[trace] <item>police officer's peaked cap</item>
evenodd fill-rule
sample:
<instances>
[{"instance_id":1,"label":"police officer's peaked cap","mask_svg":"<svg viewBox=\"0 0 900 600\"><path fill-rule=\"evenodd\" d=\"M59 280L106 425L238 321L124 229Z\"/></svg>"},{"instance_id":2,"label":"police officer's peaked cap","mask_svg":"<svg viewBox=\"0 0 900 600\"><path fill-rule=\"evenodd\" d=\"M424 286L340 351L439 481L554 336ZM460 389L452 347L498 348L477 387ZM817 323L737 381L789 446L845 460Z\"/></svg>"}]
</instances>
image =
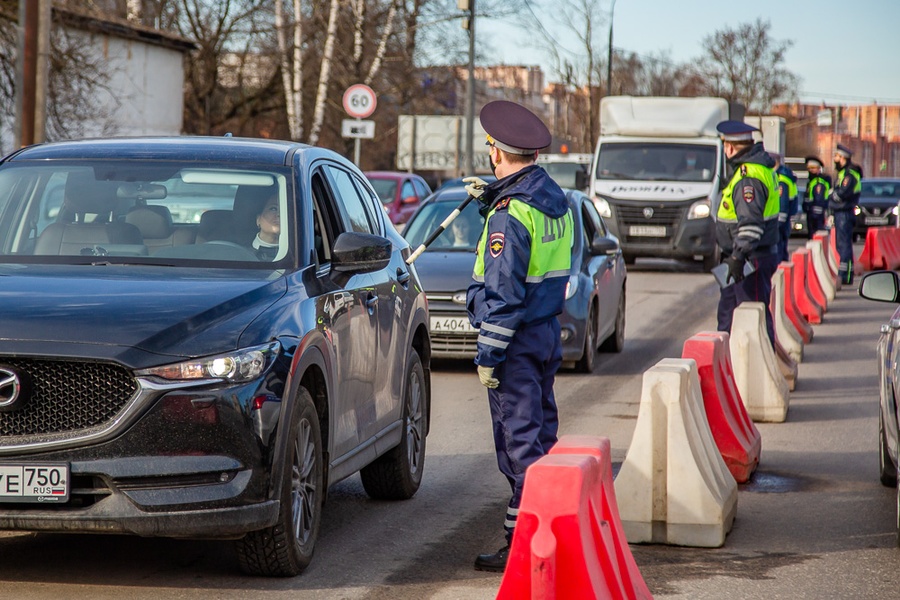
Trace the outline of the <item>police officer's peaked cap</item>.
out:
<instances>
[{"instance_id":1,"label":"police officer's peaked cap","mask_svg":"<svg viewBox=\"0 0 900 600\"><path fill-rule=\"evenodd\" d=\"M540 118L522 105L509 101L498 100L486 104L482 109L480 115L480 121L483 128L489 137L489 142L504 151L515 154L529 155L552 144L551 134Z\"/></svg>"},{"instance_id":2,"label":"police officer's peaked cap","mask_svg":"<svg viewBox=\"0 0 900 600\"><path fill-rule=\"evenodd\" d=\"M852 155L852 150L846 146L842 144L837 144L836 148L835 153L845 157L849 159Z\"/></svg>"},{"instance_id":3,"label":"police officer's peaked cap","mask_svg":"<svg viewBox=\"0 0 900 600\"><path fill-rule=\"evenodd\" d=\"M753 141L752 133L760 130L741 121L731 120L719 122L716 128L720 135L720 137L723 141L734 142Z\"/></svg>"},{"instance_id":4,"label":"police officer's peaked cap","mask_svg":"<svg viewBox=\"0 0 900 600\"><path fill-rule=\"evenodd\" d=\"M823 167L824 165L822 161L818 157L814 156L806 156L805 160L807 167L812 166Z\"/></svg>"}]
</instances>

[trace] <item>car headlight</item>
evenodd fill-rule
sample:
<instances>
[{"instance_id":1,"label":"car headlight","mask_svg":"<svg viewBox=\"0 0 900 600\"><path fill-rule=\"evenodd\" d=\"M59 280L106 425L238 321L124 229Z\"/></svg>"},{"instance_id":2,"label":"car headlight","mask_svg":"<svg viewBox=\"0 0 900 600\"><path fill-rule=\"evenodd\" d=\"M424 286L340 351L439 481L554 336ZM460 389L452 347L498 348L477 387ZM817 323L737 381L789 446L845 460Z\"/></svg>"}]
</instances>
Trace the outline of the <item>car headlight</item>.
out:
<instances>
[{"instance_id":1,"label":"car headlight","mask_svg":"<svg viewBox=\"0 0 900 600\"><path fill-rule=\"evenodd\" d=\"M150 376L172 381L194 381L198 380L225 381L232 383L241 383L254 380L267 371L280 351L280 345L277 341L263 345L239 350L225 354L195 359L178 363L145 369L137 372L138 376Z\"/></svg>"},{"instance_id":2,"label":"car headlight","mask_svg":"<svg viewBox=\"0 0 900 600\"><path fill-rule=\"evenodd\" d=\"M565 299L567 300L573 297L577 291L578 287L578 277L575 275L570 275L569 280L566 286Z\"/></svg>"},{"instance_id":3,"label":"car headlight","mask_svg":"<svg viewBox=\"0 0 900 600\"><path fill-rule=\"evenodd\" d=\"M709 198L695 202L689 209L687 217L688 220L706 218L710 216L710 203Z\"/></svg>"},{"instance_id":4,"label":"car headlight","mask_svg":"<svg viewBox=\"0 0 900 600\"><path fill-rule=\"evenodd\" d=\"M900 214L900 207L896 206L895 205L892 209L891 213L896 216L899 214Z\"/></svg>"},{"instance_id":5,"label":"car headlight","mask_svg":"<svg viewBox=\"0 0 900 600\"><path fill-rule=\"evenodd\" d=\"M859 214L860 216L861 211L860 207L857 205L858 206L854 206L854 215L858 216Z\"/></svg>"},{"instance_id":6,"label":"car headlight","mask_svg":"<svg viewBox=\"0 0 900 600\"><path fill-rule=\"evenodd\" d=\"M591 200L593 200L594 205L601 217L606 218L611 218L611 208L609 202L605 199L601 197L595 197Z\"/></svg>"}]
</instances>

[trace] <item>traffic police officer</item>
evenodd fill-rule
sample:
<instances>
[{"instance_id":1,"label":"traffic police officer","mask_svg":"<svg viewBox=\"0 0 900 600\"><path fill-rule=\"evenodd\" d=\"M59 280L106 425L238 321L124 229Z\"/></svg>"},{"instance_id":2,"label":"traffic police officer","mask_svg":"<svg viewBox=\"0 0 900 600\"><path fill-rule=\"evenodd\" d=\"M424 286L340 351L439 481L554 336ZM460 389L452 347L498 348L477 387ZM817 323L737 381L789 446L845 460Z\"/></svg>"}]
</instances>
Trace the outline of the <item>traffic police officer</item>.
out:
<instances>
[{"instance_id":1,"label":"traffic police officer","mask_svg":"<svg viewBox=\"0 0 900 600\"><path fill-rule=\"evenodd\" d=\"M765 151L761 142L754 143L752 133L759 130L740 121L722 121L717 126L728 162L727 182L717 214L716 233L732 284L722 287L718 309L718 330L730 332L735 308L744 301L762 302L766 308L766 323L769 339L774 345L774 329L769 304L772 277L778 265L777 246L779 238L778 223L780 203L773 161ZM745 264L749 261L754 268L753 272L745 276Z\"/></svg>"},{"instance_id":2,"label":"traffic police officer","mask_svg":"<svg viewBox=\"0 0 900 600\"><path fill-rule=\"evenodd\" d=\"M807 156L806 165L809 176L806 191L803 202L804 210L807 215L808 238L812 239L816 232L824 229L826 213L828 206L828 200L831 190L831 178L822 171L823 163L817 156Z\"/></svg>"},{"instance_id":3,"label":"traffic police officer","mask_svg":"<svg viewBox=\"0 0 900 600\"><path fill-rule=\"evenodd\" d=\"M833 215L836 232L836 248L839 255L840 262L838 274L843 283L852 284L853 278L853 230L855 223L855 216L854 211L860 197L862 175L859 167L851 162L852 152L848 147L838 143L834 155L835 176L834 186L829 196L829 209Z\"/></svg>"},{"instance_id":4,"label":"traffic police officer","mask_svg":"<svg viewBox=\"0 0 900 600\"><path fill-rule=\"evenodd\" d=\"M788 261L788 244L791 232L790 217L797 212L796 205L798 194L798 189L796 184L797 178L791 169L782 163L781 154L770 152L769 156L776 163L774 168L778 186L780 205L778 220L779 237L777 254L779 262Z\"/></svg>"},{"instance_id":5,"label":"traffic police officer","mask_svg":"<svg viewBox=\"0 0 900 600\"><path fill-rule=\"evenodd\" d=\"M494 101L484 106L479 117L488 139L491 166L499 180L488 185L476 177L467 178L467 191L482 202L486 216L482 237L477 246L473 281L467 292L467 309L472 326L479 329L476 363L480 381L487 387L498 466L510 484L512 493L504 523L507 545L495 553L478 555L474 567L479 570L502 571L506 564L520 502L527 467L546 454L557 440L558 414L553 392L554 379L562 358L558 315L563 310L566 285L570 274L573 223L565 194L542 167L534 164L538 150L551 144L551 134L539 118L523 106L509 101Z\"/></svg>"}]
</instances>

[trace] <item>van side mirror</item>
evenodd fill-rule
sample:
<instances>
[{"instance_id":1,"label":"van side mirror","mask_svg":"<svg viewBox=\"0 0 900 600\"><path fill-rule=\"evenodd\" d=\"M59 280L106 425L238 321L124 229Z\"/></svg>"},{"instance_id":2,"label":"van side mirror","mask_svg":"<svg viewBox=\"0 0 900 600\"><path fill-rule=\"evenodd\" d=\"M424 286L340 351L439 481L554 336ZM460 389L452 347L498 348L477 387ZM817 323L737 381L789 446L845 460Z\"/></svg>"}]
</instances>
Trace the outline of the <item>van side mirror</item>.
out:
<instances>
[{"instance_id":1,"label":"van side mirror","mask_svg":"<svg viewBox=\"0 0 900 600\"><path fill-rule=\"evenodd\" d=\"M575 173L575 188L582 191L586 191L589 185L589 181L588 172L584 170L580 169Z\"/></svg>"}]
</instances>

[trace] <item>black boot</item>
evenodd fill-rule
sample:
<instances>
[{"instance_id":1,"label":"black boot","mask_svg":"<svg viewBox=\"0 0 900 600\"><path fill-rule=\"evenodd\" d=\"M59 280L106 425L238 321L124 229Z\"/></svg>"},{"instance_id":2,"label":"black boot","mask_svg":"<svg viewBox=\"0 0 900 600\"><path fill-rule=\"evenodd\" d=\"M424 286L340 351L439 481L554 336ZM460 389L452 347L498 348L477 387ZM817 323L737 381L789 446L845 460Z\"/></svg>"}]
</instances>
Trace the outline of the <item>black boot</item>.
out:
<instances>
[{"instance_id":1,"label":"black boot","mask_svg":"<svg viewBox=\"0 0 900 600\"><path fill-rule=\"evenodd\" d=\"M510 548L508 544L495 553L491 554L480 554L475 561L474 568L479 571L500 572L504 571L508 560Z\"/></svg>"}]
</instances>

